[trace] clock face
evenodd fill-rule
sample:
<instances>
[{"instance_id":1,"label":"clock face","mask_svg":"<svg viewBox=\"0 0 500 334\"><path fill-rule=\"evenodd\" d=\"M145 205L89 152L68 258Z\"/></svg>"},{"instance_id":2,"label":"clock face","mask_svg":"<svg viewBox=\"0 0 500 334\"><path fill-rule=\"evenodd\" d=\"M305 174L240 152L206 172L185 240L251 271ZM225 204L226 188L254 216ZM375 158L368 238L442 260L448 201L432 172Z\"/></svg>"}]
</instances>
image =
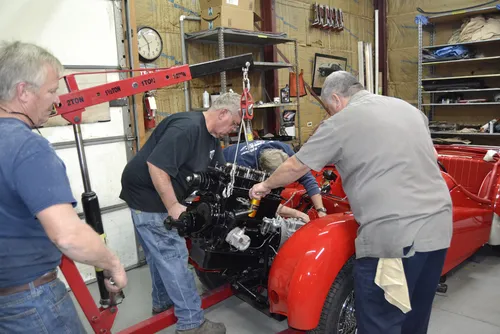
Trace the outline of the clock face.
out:
<instances>
[{"instance_id":1,"label":"clock face","mask_svg":"<svg viewBox=\"0 0 500 334\"><path fill-rule=\"evenodd\" d=\"M162 51L163 43L159 33L155 30L149 27L142 27L138 32L138 49L141 60L149 62L157 59L161 55Z\"/></svg>"}]
</instances>

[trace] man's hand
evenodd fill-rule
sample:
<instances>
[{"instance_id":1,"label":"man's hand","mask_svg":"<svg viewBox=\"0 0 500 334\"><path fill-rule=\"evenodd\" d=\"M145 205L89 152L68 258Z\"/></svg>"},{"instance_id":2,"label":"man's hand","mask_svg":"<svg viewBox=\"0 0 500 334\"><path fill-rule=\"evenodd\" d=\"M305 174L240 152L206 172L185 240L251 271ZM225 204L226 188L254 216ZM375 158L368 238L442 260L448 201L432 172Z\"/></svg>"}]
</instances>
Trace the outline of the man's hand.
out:
<instances>
[{"instance_id":1,"label":"man's hand","mask_svg":"<svg viewBox=\"0 0 500 334\"><path fill-rule=\"evenodd\" d=\"M256 199L260 200L261 198L266 196L271 190L271 188L267 186L266 182L262 182L255 185L250 189L249 193L249 197L252 199Z\"/></svg>"},{"instance_id":2,"label":"man's hand","mask_svg":"<svg viewBox=\"0 0 500 334\"><path fill-rule=\"evenodd\" d=\"M327 214L325 212L319 211L317 212L319 217L322 218L320 217L325 217Z\"/></svg>"},{"instance_id":3,"label":"man's hand","mask_svg":"<svg viewBox=\"0 0 500 334\"><path fill-rule=\"evenodd\" d=\"M182 205L181 204L177 202L170 208L168 210L169 215L174 219L177 220L181 214L181 213L186 211L186 206Z\"/></svg>"},{"instance_id":4,"label":"man's hand","mask_svg":"<svg viewBox=\"0 0 500 334\"><path fill-rule=\"evenodd\" d=\"M299 218L305 222L306 223L308 223L310 220L309 214L308 216L306 213L301 212L298 218Z\"/></svg>"},{"instance_id":5,"label":"man's hand","mask_svg":"<svg viewBox=\"0 0 500 334\"><path fill-rule=\"evenodd\" d=\"M117 293L121 291L127 284L127 277L124 269L122 265L121 265L116 268L117 269L103 271L105 276L110 278L105 279L105 285L107 290L112 293ZM114 284L111 284L110 279L111 277L112 279Z\"/></svg>"}]
</instances>

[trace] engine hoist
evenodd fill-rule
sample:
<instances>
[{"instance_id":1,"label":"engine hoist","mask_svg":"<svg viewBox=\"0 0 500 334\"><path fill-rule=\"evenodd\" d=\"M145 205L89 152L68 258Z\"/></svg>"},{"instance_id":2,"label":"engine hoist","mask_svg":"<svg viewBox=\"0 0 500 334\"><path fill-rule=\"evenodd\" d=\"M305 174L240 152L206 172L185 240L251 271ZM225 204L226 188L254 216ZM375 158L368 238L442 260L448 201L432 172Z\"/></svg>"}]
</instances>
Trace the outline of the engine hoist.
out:
<instances>
[{"instance_id":1,"label":"engine hoist","mask_svg":"<svg viewBox=\"0 0 500 334\"><path fill-rule=\"evenodd\" d=\"M76 145L84 188L82 196L82 204L86 222L106 241L98 198L97 194L92 189L86 159L81 129L82 117L85 108L104 103L122 99L140 93L150 92L160 88L174 85L200 77L232 70L243 69L243 92L241 97L242 127L246 130L249 125L251 134L251 121L253 117L253 100L250 91L250 82L248 78L248 70L253 64L253 58L251 53L192 65L182 65L169 68L149 69L144 74L144 69L140 70L143 74L89 88L79 89L75 76L79 75L108 73L113 72L134 72L131 70L76 73L63 77L69 92L60 96L60 104L54 106L54 112L51 117L60 116L73 125ZM95 333L110 333L118 311L117 306L125 296L110 294L105 288L103 271L95 267L100 296L100 308L96 305L74 262L63 255L60 268L92 328ZM175 323L177 319L171 309L141 322L120 332L121 333L155 333ZM202 307L207 308L231 296L233 292L229 286L225 286L202 295ZM247 133L246 140L253 139ZM156 109L151 105L152 110Z\"/></svg>"}]
</instances>

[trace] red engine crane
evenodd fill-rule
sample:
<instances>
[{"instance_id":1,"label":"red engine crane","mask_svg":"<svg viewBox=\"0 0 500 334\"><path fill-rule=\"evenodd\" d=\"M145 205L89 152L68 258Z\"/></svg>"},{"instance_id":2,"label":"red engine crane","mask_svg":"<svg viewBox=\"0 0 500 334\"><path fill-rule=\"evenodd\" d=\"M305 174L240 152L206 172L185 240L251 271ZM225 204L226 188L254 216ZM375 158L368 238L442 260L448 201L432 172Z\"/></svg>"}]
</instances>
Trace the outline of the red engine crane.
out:
<instances>
[{"instance_id":1,"label":"red engine crane","mask_svg":"<svg viewBox=\"0 0 500 334\"><path fill-rule=\"evenodd\" d=\"M60 96L60 105L54 107L56 111L51 117L59 115L73 125L77 150L84 187L82 202L86 223L105 239L98 197L91 187L80 126L82 119L82 114L87 107L127 97L132 95L170 86L196 78L231 70L242 69L247 80L248 69L253 63L253 58L251 54L240 55L193 65L184 65L167 68L147 70L148 73L114 82L80 90L75 78L78 73L72 74L64 77L69 92ZM111 295L105 288L103 271L95 267L100 294L100 308L96 305L74 262L70 259L63 256L60 268L95 333L110 333L118 310L117 306L124 297L123 293L118 296ZM120 333L154 333L175 323L176 319L171 309L124 330ZM215 290L201 297L203 309L209 307L231 296L232 292L229 286ZM244 79L244 86L241 101L242 116L245 121L250 121L253 117L253 103L249 88L249 81L246 87Z\"/></svg>"}]
</instances>

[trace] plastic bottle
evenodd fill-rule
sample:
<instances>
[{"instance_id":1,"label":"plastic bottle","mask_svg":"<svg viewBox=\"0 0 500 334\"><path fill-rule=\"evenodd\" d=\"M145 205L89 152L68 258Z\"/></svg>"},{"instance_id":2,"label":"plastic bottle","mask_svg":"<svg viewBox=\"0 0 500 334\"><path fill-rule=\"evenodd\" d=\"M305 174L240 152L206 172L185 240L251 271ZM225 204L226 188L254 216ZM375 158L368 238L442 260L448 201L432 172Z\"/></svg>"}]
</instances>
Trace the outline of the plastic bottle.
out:
<instances>
[{"instance_id":1,"label":"plastic bottle","mask_svg":"<svg viewBox=\"0 0 500 334\"><path fill-rule=\"evenodd\" d=\"M281 103L290 103L290 90L288 84L286 84L286 86L280 90Z\"/></svg>"},{"instance_id":2,"label":"plastic bottle","mask_svg":"<svg viewBox=\"0 0 500 334\"><path fill-rule=\"evenodd\" d=\"M209 108L210 106L210 94L205 90L203 94L203 108Z\"/></svg>"}]
</instances>

